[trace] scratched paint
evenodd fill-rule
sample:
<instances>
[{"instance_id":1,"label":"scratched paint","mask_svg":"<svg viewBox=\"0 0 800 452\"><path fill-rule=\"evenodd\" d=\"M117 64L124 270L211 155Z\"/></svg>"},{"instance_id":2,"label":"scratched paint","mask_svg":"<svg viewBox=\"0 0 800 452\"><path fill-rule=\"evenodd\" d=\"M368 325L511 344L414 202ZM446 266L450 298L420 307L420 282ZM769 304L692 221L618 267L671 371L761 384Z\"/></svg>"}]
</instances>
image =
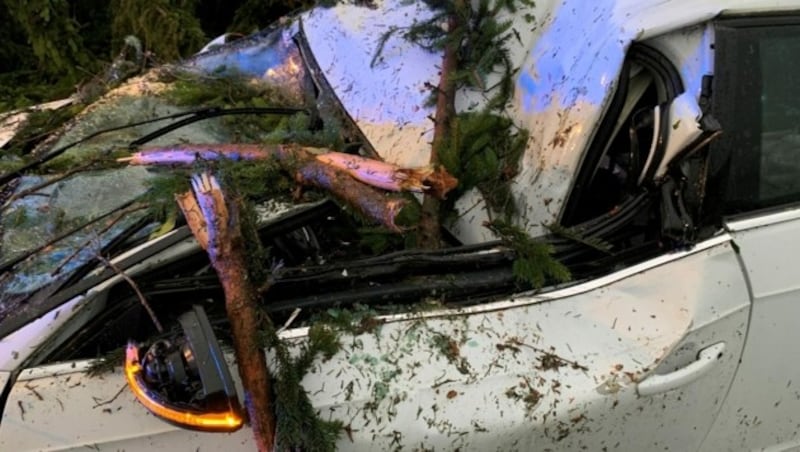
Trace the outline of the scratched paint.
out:
<instances>
[{"instance_id":1,"label":"scratched paint","mask_svg":"<svg viewBox=\"0 0 800 452\"><path fill-rule=\"evenodd\" d=\"M719 244L675 265L651 268L626 279L587 291L541 297L524 297L495 310L489 305L472 309L392 317L375 332L343 339L343 350L329 362L319 362L303 382L319 411L348 424L351 437L342 437L338 448L350 450L391 450L421 447L452 450L574 450L584 446L596 451L620 441L620 450L639 450L672 441L671 428L689 431L699 422L710 422L684 414L692 410L705 414L717 409L713 403L699 404L696 399L706 390L724 395L737 363L737 353L726 355L714 378L699 386L641 399L635 389L684 340L695 343L726 336L731 347L740 349L743 341L735 332L747 314L747 295L743 292L719 305L720 298L693 291L716 291L713 285L701 283L724 273L738 282L724 290L745 289L732 248ZM673 424L660 434L643 436L627 434L667 416ZM702 434L685 434L679 442L689 450L702 440ZM720 320L719 315L708 311L711 298L725 315L711 330L704 328L711 322ZM686 285L673 285L665 274L685 278Z\"/></svg>"}]
</instances>

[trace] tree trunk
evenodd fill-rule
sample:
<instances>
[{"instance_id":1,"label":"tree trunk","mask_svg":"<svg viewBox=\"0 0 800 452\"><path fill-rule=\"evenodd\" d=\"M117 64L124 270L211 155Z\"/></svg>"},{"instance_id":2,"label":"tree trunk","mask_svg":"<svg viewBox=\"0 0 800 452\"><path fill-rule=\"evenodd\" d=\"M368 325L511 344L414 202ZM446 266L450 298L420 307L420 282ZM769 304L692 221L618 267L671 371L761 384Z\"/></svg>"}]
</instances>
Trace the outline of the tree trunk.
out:
<instances>
[{"instance_id":1,"label":"tree trunk","mask_svg":"<svg viewBox=\"0 0 800 452\"><path fill-rule=\"evenodd\" d=\"M394 232L404 232L403 225L396 224L396 220L407 206L413 208L405 197L383 191L423 191L433 197L444 198L459 182L442 168L421 168L411 169L401 168L379 161L341 153L329 152L318 154L309 148L293 145L219 144L207 145L199 144L149 148L117 160L134 165L190 165L199 160L229 159L234 161L269 160L274 161L300 184L324 189L363 217L380 224ZM409 210L406 219L415 218L416 210Z\"/></svg>"},{"instance_id":2,"label":"tree trunk","mask_svg":"<svg viewBox=\"0 0 800 452\"><path fill-rule=\"evenodd\" d=\"M235 202L228 203L216 179L206 172L192 177L193 192L176 196L190 228L207 252L224 290L227 315L231 325L236 359L245 394L244 402L259 451L273 451L275 439L275 421L272 404L270 375L264 350L258 338L263 321L270 320L261 316L257 305L258 291L253 281L249 276L245 245L238 219L238 207Z\"/></svg>"},{"instance_id":3,"label":"tree trunk","mask_svg":"<svg viewBox=\"0 0 800 452\"><path fill-rule=\"evenodd\" d=\"M451 77L458 67L458 52L460 43L448 41L445 47L440 74L440 78L436 93L436 107L434 133L430 158L430 165L435 168L439 166L439 151L446 144L451 133L452 123L455 117L455 85ZM435 249L441 247L440 200L432 196L425 195L423 202L419 227L417 245L422 248ZM460 26L457 14L453 13L448 17L447 30L450 35ZM456 0L454 7L458 10L464 7L464 0Z\"/></svg>"}]
</instances>

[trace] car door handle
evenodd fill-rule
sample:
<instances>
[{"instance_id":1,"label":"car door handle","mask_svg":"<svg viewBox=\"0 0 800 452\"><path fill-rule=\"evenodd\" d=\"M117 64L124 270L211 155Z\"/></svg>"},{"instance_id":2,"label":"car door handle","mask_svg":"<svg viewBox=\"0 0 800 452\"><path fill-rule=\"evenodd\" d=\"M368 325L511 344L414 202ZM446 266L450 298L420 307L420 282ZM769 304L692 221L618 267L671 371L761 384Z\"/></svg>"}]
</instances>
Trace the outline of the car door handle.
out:
<instances>
[{"instance_id":1,"label":"car door handle","mask_svg":"<svg viewBox=\"0 0 800 452\"><path fill-rule=\"evenodd\" d=\"M706 374L709 371L718 363L725 349L725 342L720 342L705 348L699 352L697 360L686 366L671 373L660 375L651 375L638 384L638 392L640 396L647 396L672 390L690 383Z\"/></svg>"}]
</instances>

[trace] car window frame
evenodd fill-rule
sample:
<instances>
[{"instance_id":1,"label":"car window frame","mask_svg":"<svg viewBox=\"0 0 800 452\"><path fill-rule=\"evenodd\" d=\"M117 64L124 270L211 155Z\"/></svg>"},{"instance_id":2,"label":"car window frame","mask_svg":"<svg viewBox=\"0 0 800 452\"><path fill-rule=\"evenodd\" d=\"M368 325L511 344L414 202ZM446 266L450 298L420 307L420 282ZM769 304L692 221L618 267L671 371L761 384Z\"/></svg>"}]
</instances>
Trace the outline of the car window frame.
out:
<instances>
[{"instance_id":1,"label":"car window frame","mask_svg":"<svg viewBox=\"0 0 800 452\"><path fill-rule=\"evenodd\" d=\"M652 74L654 87L663 93L664 99L659 100L658 105L668 105L685 90L682 78L675 64L658 49L643 42L634 42L628 50L617 77L616 85L608 106L600 121L598 131L588 145L581 162L576 171L576 176L560 216L560 224L567 226L575 226L588 219L578 220L581 210L586 208L587 195L593 188L591 183L603 158L609 154L609 144L615 137L615 125L620 119L628 94L631 67L635 64L642 65L644 69ZM651 178L657 166L657 162L648 173Z\"/></svg>"},{"instance_id":2,"label":"car window frame","mask_svg":"<svg viewBox=\"0 0 800 452\"><path fill-rule=\"evenodd\" d=\"M723 15L714 20L715 41L714 46L714 73L712 85L711 113L722 125L723 135L710 145L707 188L704 203L704 224L714 224L776 213L800 208L800 190L794 193L765 200L757 199L749 204L742 200L732 201L734 193L758 193L760 184L761 148L761 109L758 107L758 121L750 121L751 125L746 128L741 126L742 120L736 117L741 112L743 96L761 96L761 64L747 64L738 57L737 47L755 43L761 36L795 36L800 40L800 10L789 11ZM775 33L777 28L782 28L780 35ZM736 192L728 192L733 187ZM758 152L752 151L755 146Z\"/></svg>"}]
</instances>

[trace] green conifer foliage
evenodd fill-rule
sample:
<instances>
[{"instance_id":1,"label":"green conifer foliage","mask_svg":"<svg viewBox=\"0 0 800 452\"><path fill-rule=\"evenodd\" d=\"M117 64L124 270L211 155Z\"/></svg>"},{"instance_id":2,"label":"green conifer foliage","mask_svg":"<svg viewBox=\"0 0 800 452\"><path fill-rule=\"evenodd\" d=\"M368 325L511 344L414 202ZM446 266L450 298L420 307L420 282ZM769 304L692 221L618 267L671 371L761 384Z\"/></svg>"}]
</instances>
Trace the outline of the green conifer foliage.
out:
<instances>
[{"instance_id":1,"label":"green conifer foliage","mask_svg":"<svg viewBox=\"0 0 800 452\"><path fill-rule=\"evenodd\" d=\"M137 0L113 0L111 4L113 19L111 25L112 42L115 48L120 48L125 36L133 35L142 40L145 48L152 53L157 61L172 61L189 55L199 50L208 40L201 28L199 20L195 15L197 0L151 0L144 2Z\"/></svg>"},{"instance_id":2,"label":"green conifer foliage","mask_svg":"<svg viewBox=\"0 0 800 452\"><path fill-rule=\"evenodd\" d=\"M84 45L83 40L79 32L79 26L72 17L70 4L65 0L3 0L10 18L14 19L24 33L37 61L38 68L50 74L65 74L71 78L76 78L82 70L84 74L96 70L95 63Z\"/></svg>"}]
</instances>

